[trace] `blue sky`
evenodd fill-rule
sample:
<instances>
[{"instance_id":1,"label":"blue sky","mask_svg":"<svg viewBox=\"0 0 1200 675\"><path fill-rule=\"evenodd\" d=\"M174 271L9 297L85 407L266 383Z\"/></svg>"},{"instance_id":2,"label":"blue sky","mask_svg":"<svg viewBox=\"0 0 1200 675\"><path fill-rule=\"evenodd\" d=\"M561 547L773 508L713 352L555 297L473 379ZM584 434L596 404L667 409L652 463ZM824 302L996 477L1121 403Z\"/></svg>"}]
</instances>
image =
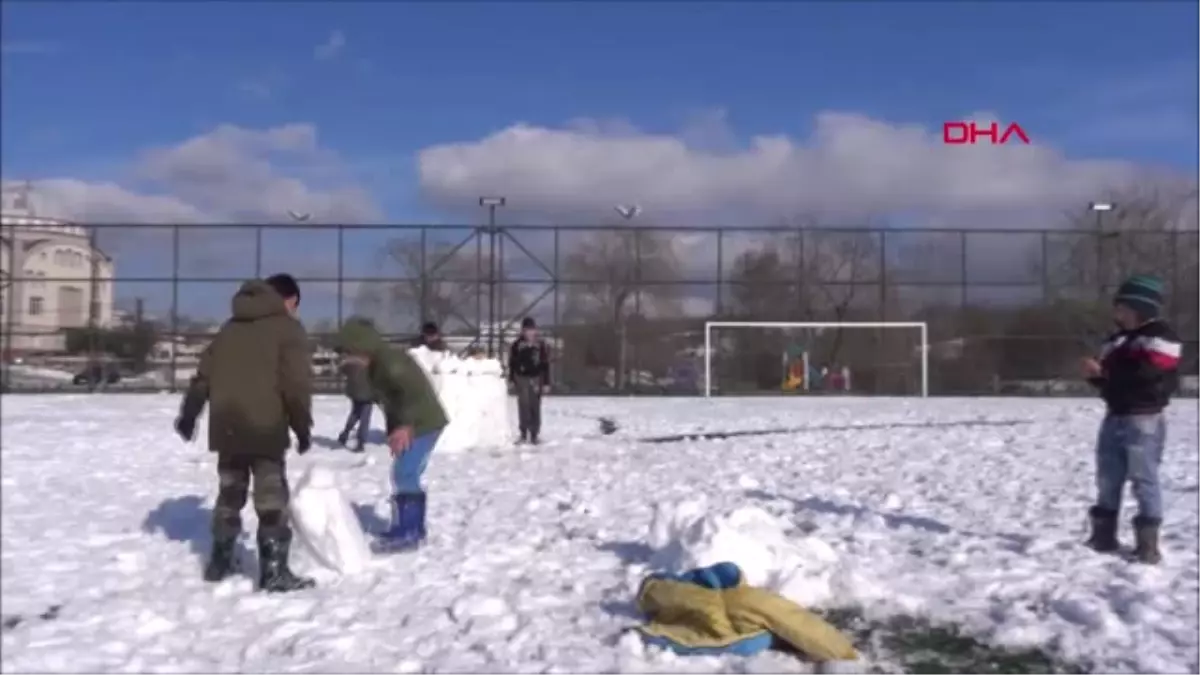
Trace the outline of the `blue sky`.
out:
<instances>
[{"instance_id":1,"label":"blue sky","mask_svg":"<svg viewBox=\"0 0 1200 675\"><path fill-rule=\"evenodd\" d=\"M697 148L743 147L757 134L808 138L821 111L847 111L894 124L938 129L942 123L984 110L1020 124L1034 139L1071 159L1103 158L1155 164L1194 174L1197 165L1197 6L1195 2L892 2L883 3L383 2L4 2L0 162L6 179L68 177L90 182L134 182L131 165L145 148L171 146L227 123L257 130L300 122L319 129L320 147L337 155L344 178L367 191L386 219L408 222L441 218L444 210L419 190L417 152L435 145L475 142L518 122L555 129L579 119L610 121L651 134L680 135Z\"/></svg>"}]
</instances>

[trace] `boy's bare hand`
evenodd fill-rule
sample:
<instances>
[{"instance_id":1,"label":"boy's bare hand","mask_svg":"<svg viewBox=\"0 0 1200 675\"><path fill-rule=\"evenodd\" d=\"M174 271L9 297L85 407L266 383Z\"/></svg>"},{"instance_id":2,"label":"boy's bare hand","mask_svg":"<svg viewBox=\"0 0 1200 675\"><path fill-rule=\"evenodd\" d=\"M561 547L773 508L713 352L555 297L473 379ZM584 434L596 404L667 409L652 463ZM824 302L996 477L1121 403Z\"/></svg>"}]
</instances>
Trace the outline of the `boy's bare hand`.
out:
<instances>
[{"instance_id":1,"label":"boy's bare hand","mask_svg":"<svg viewBox=\"0 0 1200 675\"><path fill-rule=\"evenodd\" d=\"M410 447L412 439L412 431L411 427L400 427L392 431L388 436L388 443L392 457L400 455Z\"/></svg>"},{"instance_id":2,"label":"boy's bare hand","mask_svg":"<svg viewBox=\"0 0 1200 675\"><path fill-rule=\"evenodd\" d=\"M1100 377L1102 374L1102 365L1097 359L1089 357L1081 360L1081 372L1085 378L1091 378Z\"/></svg>"}]
</instances>

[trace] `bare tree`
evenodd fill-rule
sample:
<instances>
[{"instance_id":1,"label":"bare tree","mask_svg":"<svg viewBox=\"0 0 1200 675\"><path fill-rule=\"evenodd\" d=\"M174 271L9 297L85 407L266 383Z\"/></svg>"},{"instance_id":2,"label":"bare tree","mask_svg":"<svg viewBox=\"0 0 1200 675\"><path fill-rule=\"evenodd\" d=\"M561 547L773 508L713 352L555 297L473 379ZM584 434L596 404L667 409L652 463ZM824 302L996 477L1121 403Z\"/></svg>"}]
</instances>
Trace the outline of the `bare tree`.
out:
<instances>
[{"instance_id":1,"label":"bare tree","mask_svg":"<svg viewBox=\"0 0 1200 675\"><path fill-rule=\"evenodd\" d=\"M664 282L679 277L679 263L668 237L647 228L624 227L595 233L564 258L564 268L572 280L568 292L568 308L563 317L570 321L581 322L597 327L612 327L612 332L594 330L586 348L590 356L587 361L613 364L616 389L624 388L628 370L628 330L631 320L650 311L661 313L668 311L678 303L678 288ZM654 265L656 284L642 285L639 270L647 265ZM616 334L614 354L602 354L613 341L601 335Z\"/></svg>"},{"instance_id":2,"label":"bare tree","mask_svg":"<svg viewBox=\"0 0 1200 675\"><path fill-rule=\"evenodd\" d=\"M745 320L842 322L861 319L864 294L877 306L880 256L879 235L866 226L850 229L823 229L813 217L797 217L788 222L796 232L773 236L768 244L740 253L734 261L729 280L728 302L723 307L729 314ZM748 374L758 387L772 386L780 381L780 354L787 346L789 338L776 332L769 335L744 336L735 339L735 359L739 371ZM813 356L822 362L837 363L846 344L847 331L837 329L809 337L806 347L821 351Z\"/></svg>"},{"instance_id":3,"label":"bare tree","mask_svg":"<svg viewBox=\"0 0 1200 675\"><path fill-rule=\"evenodd\" d=\"M1068 228L1062 234L1048 234L1045 259L1034 263L1046 286L1047 300L1062 311L1071 315L1079 332L1098 334L1098 328L1105 325L1110 295L1121 280L1134 273L1150 273L1165 278L1171 287L1176 319L1185 323L1194 323L1197 290L1193 259L1196 225L1196 189L1191 186L1169 186L1144 184L1106 193L1102 201L1111 205L1111 210L1098 211L1086 205L1064 214Z\"/></svg>"},{"instance_id":4,"label":"bare tree","mask_svg":"<svg viewBox=\"0 0 1200 675\"><path fill-rule=\"evenodd\" d=\"M479 256L470 238L461 246L445 243L433 244L423 255L420 240L394 239L379 254L389 280L362 283L357 290L353 304L355 312L374 317L382 325L395 329L398 323L411 329L423 321L433 321L444 327L452 322L458 322L476 331L480 329L475 318L481 310L486 311L486 287L488 270L485 265L482 270ZM502 302L512 302L513 289L497 284L497 293L503 296Z\"/></svg>"}]
</instances>

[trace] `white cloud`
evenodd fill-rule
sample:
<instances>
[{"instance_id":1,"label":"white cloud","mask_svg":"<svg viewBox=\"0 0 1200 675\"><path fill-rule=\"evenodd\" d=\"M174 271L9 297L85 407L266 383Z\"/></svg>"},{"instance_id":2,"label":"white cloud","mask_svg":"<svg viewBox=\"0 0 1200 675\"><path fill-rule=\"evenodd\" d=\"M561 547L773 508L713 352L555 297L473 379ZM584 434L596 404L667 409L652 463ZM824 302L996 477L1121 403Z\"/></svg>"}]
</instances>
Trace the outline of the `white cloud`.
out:
<instances>
[{"instance_id":1,"label":"white cloud","mask_svg":"<svg viewBox=\"0 0 1200 675\"><path fill-rule=\"evenodd\" d=\"M725 140L722 114L711 115L682 136L649 134L612 124L589 124L577 121L562 129L516 124L482 139L428 147L419 154L419 174L422 192L437 205L471 207L480 194L505 194L513 216L521 212L557 218L597 218L619 203L640 203L650 218L715 215L749 217L759 223L799 213L847 216L909 212L994 212L1011 210L1050 209L1088 201L1101 191L1138 178L1141 168L1125 161L1071 159L1044 145L1014 146L945 146L940 131L882 121L853 113L827 112L817 115L811 137L799 140L780 135L753 137L745 148L719 149L726 143L696 142L697 130L703 140ZM968 119L995 119L983 114Z\"/></svg>"},{"instance_id":2,"label":"white cloud","mask_svg":"<svg viewBox=\"0 0 1200 675\"><path fill-rule=\"evenodd\" d=\"M336 58L343 50L346 45L346 37L343 31L339 30L333 30L325 42L317 46L314 50L314 55L317 60L330 60Z\"/></svg>"},{"instance_id":3,"label":"white cloud","mask_svg":"<svg viewBox=\"0 0 1200 675\"><path fill-rule=\"evenodd\" d=\"M311 214L311 222L368 222L380 219L379 207L363 189L345 181L336 181L342 163L337 156L319 145L316 128L308 124L291 124L260 130L224 125L178 144L148 149L134 160L133 179L126 181L92 182L66 176L34 180L33 203L40 215L90 222L289 222L288 210Z\"/></svg>"}]
</instances>

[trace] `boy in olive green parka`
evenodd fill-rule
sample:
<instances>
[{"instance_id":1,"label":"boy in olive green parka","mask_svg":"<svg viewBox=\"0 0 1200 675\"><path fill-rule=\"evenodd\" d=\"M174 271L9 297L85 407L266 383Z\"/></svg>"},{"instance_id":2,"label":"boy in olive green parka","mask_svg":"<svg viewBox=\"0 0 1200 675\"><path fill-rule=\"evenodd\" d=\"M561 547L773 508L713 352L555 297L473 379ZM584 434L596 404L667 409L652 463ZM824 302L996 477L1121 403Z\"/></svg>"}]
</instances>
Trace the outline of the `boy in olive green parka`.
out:
<instances>
[{"instance_id":1,"label":"boy in olive green parka","mask_svg":"<svg viewBox=\"0 0 1200 675\"><path fill-rule=\"evenodd\" d=\"M389 548L401 550L415 548L426 538L426 494L421 484L421 478L442 431L448 423L448 419L433 387L425 373L405 350L388 345L370 320L356 317L346 320L339 333L339 348L345 354L365 361L373 400L384 412L388 442L392 454L393 508L392 526L382 536Z\"/></svg>"}]
</instances>

